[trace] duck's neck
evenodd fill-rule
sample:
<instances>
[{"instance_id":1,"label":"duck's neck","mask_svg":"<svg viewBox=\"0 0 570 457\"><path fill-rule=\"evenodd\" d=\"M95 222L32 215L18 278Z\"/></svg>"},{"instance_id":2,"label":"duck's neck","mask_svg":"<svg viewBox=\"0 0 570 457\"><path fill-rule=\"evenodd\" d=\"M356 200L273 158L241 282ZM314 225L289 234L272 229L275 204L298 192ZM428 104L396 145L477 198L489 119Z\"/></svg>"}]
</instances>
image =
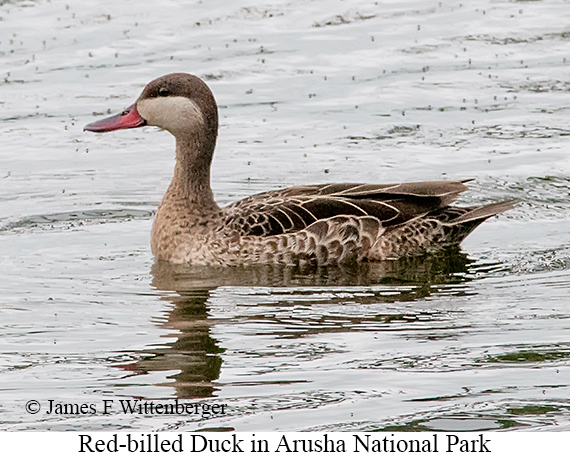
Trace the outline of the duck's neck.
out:
<instances>
[{"instance_id":1,"label":"duck's neck","mask_svg":"<svg viewBox=\"0 0 570 457\"><path fill-rule=\"evenodd\" d=\"M192 211L203 214L208 214L220 210L214 199L210 184L210 169L215 142L213 144L203 141L198 137L176 138L176 162L173 179L169 191L176 191Z\"/></svg>"}]
</instances>

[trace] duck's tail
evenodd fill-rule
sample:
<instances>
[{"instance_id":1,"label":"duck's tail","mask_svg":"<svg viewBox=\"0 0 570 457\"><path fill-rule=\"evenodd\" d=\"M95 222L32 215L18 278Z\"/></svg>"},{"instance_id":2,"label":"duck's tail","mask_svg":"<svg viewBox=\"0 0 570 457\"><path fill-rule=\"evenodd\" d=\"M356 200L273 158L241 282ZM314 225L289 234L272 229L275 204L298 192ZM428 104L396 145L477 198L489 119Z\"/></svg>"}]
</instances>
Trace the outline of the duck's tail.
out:
<instances>
[{"instance_id":1,"label":"duck's tail","mask_svg":"<svg viewBox=\"0 0 570 457\"><path fill-rule=\"evenodd\" d=\"M513 208L518 201L519 200L513 199L471 208L463 208L465 211L460 215L454 219L450 220L449 223L456 224L463 224L471 222L477 222L477 226L480 223L493 216Z\"/></svg>"},{"instance_id":2,"label":"duck's tail","mask_svg":"<svg viewBox=\"0 0 570 457\"><path fill-rule=\"evenodd\" d=\"M475 207L460 208L458 207L449 207L442 216L445 216L439 220L445 228L444 231L446 234L444 244L448 246L460 244L474 229L486 220L493 216L513 208L519 200L513 199L504 201Z\"/></svg>"},{"instance_id":3,"label":"duck's tail","mask_svg":"<svg viewBox=\"0 0 570 457\"><path fill-rule=\"evenodd\" d=\"M386 231L378 240L370 252L369 260L381 260L414 256L438 252L443 249L459 245L476 227L489 218L504 211L511 209L516 204L517 200L509 200L501 202L473 207L461 207L449 206L414 219Z\"/></svg>"}]
</instances>

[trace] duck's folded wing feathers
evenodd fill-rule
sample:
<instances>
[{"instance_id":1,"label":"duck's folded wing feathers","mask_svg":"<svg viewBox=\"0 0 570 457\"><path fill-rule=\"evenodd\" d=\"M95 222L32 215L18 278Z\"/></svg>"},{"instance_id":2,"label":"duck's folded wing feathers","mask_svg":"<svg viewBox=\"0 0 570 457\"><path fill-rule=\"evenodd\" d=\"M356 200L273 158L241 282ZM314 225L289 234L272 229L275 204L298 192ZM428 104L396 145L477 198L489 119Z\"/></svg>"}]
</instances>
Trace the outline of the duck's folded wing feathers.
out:
<instances>
[{"instance_id":1,"label":"duck's folded wing feathers","mask_svg":"<svg viewBox=\"0 0 570 457\"><path fill-rule=\"evenodd\" d=\"M331 184L295 187L254 195L223 208L224 221L222 225L237 231L240 235L267 236L296 232L305 228L317 221L341 215L370 216L377 218L384 227L400 224L419 216L447 206L457 198L460 193L467 189L463 181L434 181L430 182L376 185L370 184Z\"/></svg>"}]
</instances>

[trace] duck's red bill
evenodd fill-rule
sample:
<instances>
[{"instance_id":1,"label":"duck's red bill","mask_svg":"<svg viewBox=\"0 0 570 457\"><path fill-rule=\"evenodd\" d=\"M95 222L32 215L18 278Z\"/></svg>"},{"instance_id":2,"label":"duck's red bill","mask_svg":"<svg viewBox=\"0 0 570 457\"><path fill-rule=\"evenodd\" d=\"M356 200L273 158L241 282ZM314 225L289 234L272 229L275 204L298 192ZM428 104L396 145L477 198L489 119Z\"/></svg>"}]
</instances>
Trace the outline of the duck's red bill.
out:
<instances>
[{"instance_id":1,"label":"duck's red bill","mask_svg":"<svg viewBox=\"0 0 570 457\"><path fill-rule=\"evenodd\" d=\"M136 108L136 104L133 104L121 113L89 124L84 127L84 130L95 132L107 132L122 129L126 129L140 127L145 125L146 121L141 117Z\"/></svg>"}]
</instances>

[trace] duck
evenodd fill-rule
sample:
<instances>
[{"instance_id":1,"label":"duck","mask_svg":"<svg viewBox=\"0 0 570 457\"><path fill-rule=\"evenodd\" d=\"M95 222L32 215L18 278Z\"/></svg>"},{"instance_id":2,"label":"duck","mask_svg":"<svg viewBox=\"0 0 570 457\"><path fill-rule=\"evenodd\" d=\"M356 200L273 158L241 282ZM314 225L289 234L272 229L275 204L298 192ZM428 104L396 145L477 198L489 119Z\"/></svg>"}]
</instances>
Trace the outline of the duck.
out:
<instances>
[{"instance_id":1,"label":"duck","mask_svg":"<svg viewBox=\"0 0 570 457\"><path fill-rule=\"evenodd\" d=\"M431 254L458 245L482 222L514 206L514 200L469 207L451 205L467 187L468 180L451 180L381 184L351 183L304 185L260 193L221 207L215 201L210 182L210 171L218 133L218 107L212 91L201 78L187 73L173 73L155 79L146 85L136 102L118 114L88 124L83 129L95 133L152 126L169 131L176 139L176 159L172 180L157 210L151 233L151 249L156 259L177 264L221 266L242 266L266 264L285 265L315 264L320 265L343 265L360 262L377 262Z\"/></svg>"}]
</instances>

